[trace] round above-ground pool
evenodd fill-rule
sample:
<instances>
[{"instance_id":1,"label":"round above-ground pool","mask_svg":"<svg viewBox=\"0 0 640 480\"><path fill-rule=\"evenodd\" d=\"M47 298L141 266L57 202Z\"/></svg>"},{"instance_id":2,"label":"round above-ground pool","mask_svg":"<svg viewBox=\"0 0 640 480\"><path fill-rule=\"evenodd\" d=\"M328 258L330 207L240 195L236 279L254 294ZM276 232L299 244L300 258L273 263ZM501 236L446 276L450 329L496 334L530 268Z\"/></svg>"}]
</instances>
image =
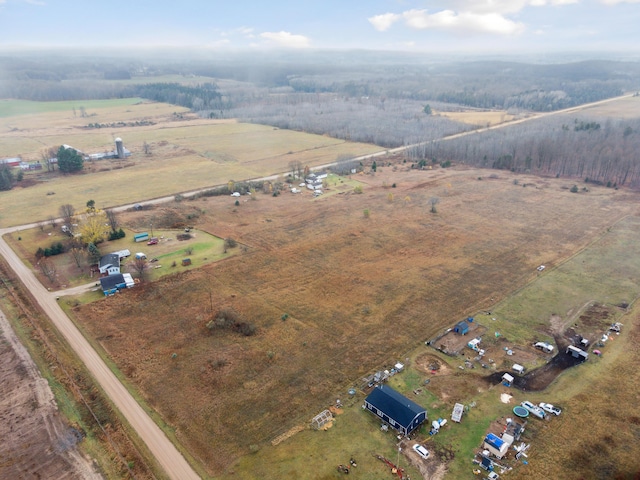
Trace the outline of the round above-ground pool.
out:
<instances>
[{"instance_id":1,"label":"round above-ground pool","mask_svg":"<svg viewBox=\"0 0 640 480\"><path fill-rule=\"evenodd\" d=\"M517 416L523 418L527 417L529 415L529 411L525 408L521 406L515 406L513 409L513 413Z\"/></svg>"}]
</instances>

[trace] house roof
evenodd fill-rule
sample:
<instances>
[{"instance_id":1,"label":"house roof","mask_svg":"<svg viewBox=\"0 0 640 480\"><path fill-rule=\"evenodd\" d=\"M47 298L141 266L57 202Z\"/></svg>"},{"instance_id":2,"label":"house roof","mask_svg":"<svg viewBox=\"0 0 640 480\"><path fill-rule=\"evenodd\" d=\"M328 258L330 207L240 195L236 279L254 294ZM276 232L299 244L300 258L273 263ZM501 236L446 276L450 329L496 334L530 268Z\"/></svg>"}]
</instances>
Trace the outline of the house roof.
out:
<instances>
[{"instance_id":1,"label":"house roof","mask_svg":"<svg viewBox=\"0 0 640 480\"><path fill-rule=\"evenodd\" d=\"M467 322L466 321L462 321L456 324L456 328L459 328L464 330L468 330L469 327Z\"/></svg>"},{"instance_id":2,"label":"house roof","mask_svg":"<svg viewBox=\"0 0 640 480\"><path fill-rule=\"evenodd\" d=\"M112 265L119 266L120 264L120 256L116 253L111 253L109 254L104 255L100 258L99 267L101 268L106 267Z\"/></svg>"},{"instance_id":3,"label":"house roof","mask_svg":"<svg viewBox=\"0 0 640 480\"><path fill-rule=\"evenodd\" d=\"M104 277L100 278L101 287L103 291L111 290L117 287L117 285L126 284L125 279L123 274L114 274Z\"/></svg>"},{"instance_id":4,"label":"house roof","mask_svg":"<svg viewBox=\"0 0 640 480\"><path fill-rule=\"evenodd\" d=\"M427 412L424 408L407 398L387 385L379 385L372 391L366 399L366 402L370 404L386 414L391 418L402 425L403 427L408 428L417 415Z\"/></svg>"}]
</instances>

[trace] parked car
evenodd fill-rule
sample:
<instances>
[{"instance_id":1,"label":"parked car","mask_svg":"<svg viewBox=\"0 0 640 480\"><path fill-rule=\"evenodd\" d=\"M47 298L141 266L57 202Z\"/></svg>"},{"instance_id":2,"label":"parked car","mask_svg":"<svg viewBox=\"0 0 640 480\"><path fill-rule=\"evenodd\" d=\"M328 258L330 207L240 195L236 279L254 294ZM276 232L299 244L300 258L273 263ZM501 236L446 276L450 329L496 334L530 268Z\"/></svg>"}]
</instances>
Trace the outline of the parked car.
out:
<instances>
[{"instance_id":1,"label":"parked car","mask_svg":"<svg viewBox=\"0 0 640 480\"><path fill-rule=\"evenodd\" d=\"M495 480L499 479L499 475L496 473L492 471L493 472L489 472L486 478L489 480Z\"/></svg>"},{"instance_id":2,"label":"parked car","mask_svg":"<svg viewBox=\"0 0 640 480\"><path fill-rule=\"evenodd\" d=\"M147 242L147 245L154 245L158 244L158 238L154 237Z\"/></svg>"},{"instance_id":3,"label":"parked car","mask_svg":"<svg viewBox=\"0 0 640 480\"><path fill-rule=\"evenodd\" d=\"M545 265L539 265L541 266L537 267L537 271L542 271L546 268Z\"/></svg>"},{"instance_id":4,"label":"parked car","mask_svg":"<svg viewBox=\"0 0 640 480\"><path fill-rule=\"evenodd\" d=\"M242 195L238 192L234 192L230 195L233 197L239 197Z\"/></svg>"},{"instance_id":5,"label":"parked car","mask_svg":"<svg viewBox=\"0 0 640 480\"><path fill-rule=\"evenodd\" d=\"M531 414L541 419L545 419L546 415L545 411L539 407L528 401L523 401L522 403L521 401L521 406L528 410Z\"/></svg>"},{"instance_id":6,"label":"parked car","mask_svg":"<svg viewBox=\"0 0 640 480\"><path fill-rule=\"evenodd\" d=\"M429 451L423 446L419 444L414 444L412 448L419 455L424 459L427 459L429 455Z\"/></svg>"},{"instance_id":7,"label":"parked car","mask_svg":"<svg viewBox=\"0 0 640 480\"><path fill-rule=\"evenodd\" d=\"M551 404L543 402L541 402L538 406L546 412L556 415L556 416L561 414L562 413L561 409Z\"/></svg>"}]
</instances>

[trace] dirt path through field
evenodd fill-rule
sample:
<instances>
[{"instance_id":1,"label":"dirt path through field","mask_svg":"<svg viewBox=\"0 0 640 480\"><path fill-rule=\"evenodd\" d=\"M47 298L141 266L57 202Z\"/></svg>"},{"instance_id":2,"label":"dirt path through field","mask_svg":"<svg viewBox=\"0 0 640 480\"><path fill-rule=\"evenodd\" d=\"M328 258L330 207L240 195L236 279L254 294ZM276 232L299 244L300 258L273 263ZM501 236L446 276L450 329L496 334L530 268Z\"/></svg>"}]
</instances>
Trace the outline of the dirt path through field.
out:
<instances>
[{"instance_id":1,"label":"dirt path through field","mask_svg":"<svg viewBox=\"0 0 640 480\"><path fill-rule=\"evenodd\" d=\"M55 298L42 286L33 273L20 260L7 244L2 237L6 231L0 230L0 253L34 297L45 313L73 348L80 359L86 366L116 406L142 439L170 478L178 480L198 479L199 477L176 448L120 382L58 305Z\"/></svg>"}]
</instances>

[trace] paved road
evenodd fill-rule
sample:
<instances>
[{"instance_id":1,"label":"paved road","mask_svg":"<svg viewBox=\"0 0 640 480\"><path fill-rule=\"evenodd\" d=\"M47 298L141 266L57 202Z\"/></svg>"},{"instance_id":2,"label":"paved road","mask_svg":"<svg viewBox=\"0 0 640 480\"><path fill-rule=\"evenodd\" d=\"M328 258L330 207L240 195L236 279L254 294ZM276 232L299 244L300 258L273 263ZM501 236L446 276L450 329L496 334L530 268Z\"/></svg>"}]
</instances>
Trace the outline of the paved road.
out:
<instances>
[{"instance_id":1,"label":"paved road","mask_svg":"<svg viewBox=\"0 0 640 480\"><path fill-rule=\"evenodd\" d=\"M0 253L29 290L45 313L62 334L91 373L126 419L146 444L151 452L170 478L177 480L194 480L200 478L187 462L182 455L125 388L58 305L55 297L42 286L33 273L20 260L2 238L6 230L0 230Z\"/></svg>"},{"instance_id":2,"label":"paved road","mask_svg":"<svg viewBox=\"0 0 640 480\"><path fill-rule=\"evenodd\" d=\"M11 227L0 230L0 251L15 272L34 296L44 311L67 340L107 394L147 445L158 462L171 478L181 480L195 479L200 478L159 428L138 404L110 370L91 346L59 307L55 299L61 292L51 294L39 283L32 272L25 266L8 246L2 237L6 233L36 227L37 223ZM499 128L504 128L520 123L547 116L569 113L631 96L631 94L557 111L533 115L526 118L477 130L452 135L442 140L448 140ZM404 151L416 145L410 145L393 149L389 149L356 158L362 160ZM162 204L174 200L176 196L172 195L138 203L142 205ZM113 208L118 212L131 208L134 203ZM280 174L253 180L262 181L277 179ZM183 193L184 196L191 196L205 189ZM313 168L315 169L328 168L336 162ZM84 290L89 286L81 286L71 290L79 289Z\"/></svg>"}]
</instances>

